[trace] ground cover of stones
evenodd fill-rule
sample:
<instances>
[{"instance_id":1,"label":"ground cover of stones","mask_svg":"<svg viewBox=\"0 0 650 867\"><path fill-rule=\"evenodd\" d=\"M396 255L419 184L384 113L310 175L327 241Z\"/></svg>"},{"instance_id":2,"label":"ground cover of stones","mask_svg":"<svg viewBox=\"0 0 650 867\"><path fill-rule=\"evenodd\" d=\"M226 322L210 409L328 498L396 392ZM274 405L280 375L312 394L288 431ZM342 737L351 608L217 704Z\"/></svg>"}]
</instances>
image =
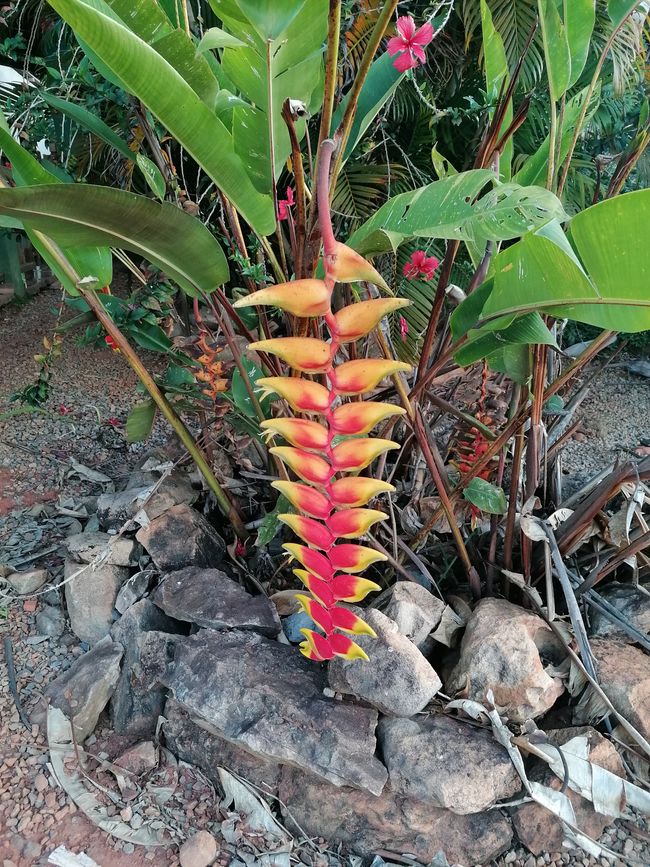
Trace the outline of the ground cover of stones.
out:
<instances>
[{"instance_id":1,"label":"ground cover of stones","mask_svg":"<svg viewBox=\"0 0 650 867\"><path fill-rule=\"evenodd\" d=\"M429 864L443 848L450 863L541 865L649 864L650 835L643 820L609 821L578 796L570 794L580 827L618 855L614 861L563 848L560 824L536 803L520 804L521 784L507 755L483 725L441 713L445 696L465 687L471 699L491 688L499 705L515 725L533 716L557 746L579 733L589 736L590 759L622 777L626 772L612 743L592 728L576 728L556 668L562 652L540 619L502 600L485 600L475 609L455 660L432 640L445 606L421 586L399 581L381 610L365 611L379 638L371 644L372 666L337 661L324 670L302 659L294 647L275 639L281 629L292 638L292 626L264 596L252 595L233 579L222 541L193 506L198 494L187 475L167 463L178 454L161 425L154 431L155 456L146 463L143 448L126 445L123 428L136 383L120 357L110 352L69 346L55 371L48 412L16 414L0 422L0 563L10 563L0 587L0 637L10 639L23 720L11 695L5 657L0 654L0 856L4 867L55 864L198 866L209 864L284 867L291 860L316 867L354 862L357 856ZM581 480L641 445L650 434L647 418L648 381L613 366L600 379L596 398L584 404L582 439L569 447L565 467ZM34 356L53 323L58 294L46 291L20 309L0 308L0 332L6 360L0 383L0 414L16 408L8 394L34 377ZM650 737L650 671L645 653L611 635L592 640L602 683L645 738ZM58 781L92 794L95 822L78 807ZM529 765L530 778L559 789L562 783L542 766ZM145 527L127 523L145 509Z\"/></svg>"}]
</instances>

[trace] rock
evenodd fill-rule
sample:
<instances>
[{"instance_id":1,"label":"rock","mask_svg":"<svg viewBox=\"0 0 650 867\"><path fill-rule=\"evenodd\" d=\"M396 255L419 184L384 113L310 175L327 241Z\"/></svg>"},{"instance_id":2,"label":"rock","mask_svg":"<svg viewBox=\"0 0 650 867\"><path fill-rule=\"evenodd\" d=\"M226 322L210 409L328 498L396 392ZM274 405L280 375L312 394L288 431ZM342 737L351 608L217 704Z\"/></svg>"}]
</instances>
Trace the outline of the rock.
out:
<instances>
[{"instance_id":1,"label":"rock","mask_svg":"<svg viewBox=\"0 0 650 867\"><path fill-rule=\"evenodd\" d=\"M197 498L198 492L193 489L189 480L180 473L172 473L159 486L152 495L156 482L114 493L104 494L98 498L97 513L100 525L106 529L118 529L143 509L151 522L171 508L180 504L192 504Z\"/></svg>"},{"instance_id":2,"label":"rock","mask_svg":"<svg viewBox=\"0 0 650 867\"><path fill-rule=\"evenodd\" d=\"M396 795L388 785L380 797L345 787L336 788L311 775L286 767L282 771L279 793L285 824L296 833L325 838L329 844L343 843L360 856L374 855L379 849L412 854L417 861L428 864L440 850L444 852L450 864L472 865L489 863L509 847L512 836L510 824L498 810L468 815L459 815L415 800Z\"/></svg>"},{"instance_id":3,"label":"rock","mask_svg":"<svg viewBox=\"0 0 650 867\"><path fill-rule=\"evenodd\" d=\"M21 595L31 594L39 590L49 579L48 571L45 569L38 569L25 572L16 572L10 573L6 579L15 591Z\"/></svg>"},{"instance_id":4,"label":"rock","mask_svg":"<svg viewBox=\"0 0 650 867\"><path fill-rule=\"evenodd\" d=\"M202 830L197 832L182 844L179 851L180 867L208 867L216 857L217 853L217 844L215 838L207 830Z\"/></svg>"},{"instance_id":5,"label":"rock","mask_svg":"<svg viewBox=\"0 0 650 867\"><path fill-rule=\"evenodd\" d=\"M564 651L550 629L540 617L503 599L488 598L478 603L471 616L461 643L460 658L446 685L446 691L450 696L463 690L463 696L481 702L485 702L488 689L493 691L495 704L512 722L523 723L526 719L538 717L550 709L564 690L562 680L549 674L540 655L554 662L560 662Z\"/></svg>"},{"instance_id":6,"label":"rock","mask_svg":"<svg viewBox=\"0 0 650 867\"><path fill-rule=\"evenodd\" d=\"M135 775L139 776L157 767L158 761L157 751L152 741L148 740L136 744L127 750L114 760L114 764L122 768Z\"/></svg>"},{"instance_id":7,"label":"rock","mask_svg":"<svg viewBox=\"0 0 650 867\"><path fill-rule=\"evenodd\" d=\"M439 623L446 605L430 593L427 589L416 583L408 581L398 581L392 587L387 602L382 608L387 617L395 621L400 632L408 638L421 650L427 650L432 642L428 641L429 636Z\"/></svg>"},{"instance_id":8,"label":"rock","mask_svg":"<svg viewBox=\"0 0 650 867\"><path fill-rule=\"evenodd\" d=\"M281 767L278 763L266 761L202 727L200 718L193 719L180 703L170 697L167 701L164 711L165 721L162 728L166 745L180 760L199 767L217 787L221 786L217 768L222 767L233 772L265 790L276 790L280 779Z\"/></svg>"},{"instance_id":9,"label":"rock","mask_svg":"<svg viewBox=\"0 0 650 867\"><path fill-rule=\"evenodd\" d=\"M398 795L447 809L459 814L474 814L490 808L498 801L516 794L521 789L521 781L505 749L497 743L489 732L440 714L410 720L385 717L379 723L378 738L382 747L384 763L388 769L390 789Z\"/></svg>"},{"instance_id":10,"label":"rock","mask_svg":"<svg viewBox=\"0 0 650 867\"><path fill-rule=\"evenodd\" d=\"M44 694L54 706L63 711L72 721L77 741L82 742L89 736L96 726L99 716L113 694L120 675L120 664L123 654L123 647L108 636L94 645L90 650L76 659L68 669L46 687Z\"/></svg>"},{"instance_id":11,"label":"rock","mask_svg":"<svg viewBox=\"0 0 650 867\"><path fill-rule=\"evenodd\" d=\"M346 785L380 794L387 777L386 769L375 757L377 713L370 709L323 697L324 672L298 654L294 648L268 639L256 633L239 631L220 632L204 629L189 637L178 639L173 673L166 682L176 699L204 728L265 760L291 764L310 771L337 785Z\"/></svg>"},{"instance_id":12,"label":"rock","mask_svg":"<svg viewBox=\"0 0 650 867\"><path fill-rule=\"evenodd\" d=\"M142 551L141 546L133 539L122 536L115 536L99 531L81 533L71 536L66 540L66 544L70 558L82 563L89 563L109 546L108 558L102 562L117 566L136 566Z\"/></svg>"},{"instance_id":13,"label":"rock","mask_svg":"<svg viewBox=\"0 0 650 867\"><path fill-rule=\"evenodd\" d=\"M364 635L355 637L355 641L363 648L370 658L370 663L334 658L329 665L329 685L337 692L354 695L378 708L383 713L396 716L408 717L421 711L441 687L441 681L427 660L409 639L399 631L396 623L375 609L361 609L351 606L376 631L376 638Z\"/></svg>"},{"instance_id":14,"label":"rock","mask_svg":"<svg viewBox=\"0 0 650 867\"><path fill-rule=\"evenodd\" d=\"M167 574L152 596L151 600L171 617L203 627L215 629L233 628L254 630L272 637L278 634L281 627L276 608L266 596L260 595L254 596L220 570L189 566L183 569Z\"/></svg>"},{"instance_id":15,"label":"rock","mask_svg":"<svg viewBox=\"0 0 650 867\"><path fill-rule=\"evenodd\" d=\"M60 608L48 605L46 605L36 614L36 627L38 634L57 638L64 634L65 628L65 616Z\"/></svg>"},{"instance_id":16,"label":"rock","mask_svg":"<svg viewBox=\"0 0 650 867\"><path fill-rule=\"evenodd\" d=\"M146 569L136 573L129 578L121 587L115 602L115 608L121 615L132 605L146 595L153 577L155 570L151 569Z\"/></svg>"},{"instance_id":17,"label":"rock","mask_svg":"<svg viewBox=\"0 0 650 867\"><path fill-rule=\"evenodd\" d=\"M601 687L618 712L636 727L646 739L650 738L650 657L641 650L630 645L607 639L594 639L590 642L595 659L598 678Z\"/></svg>"},{"instance_id":18,"label":"rock","mask_svg":"<svg viewBox=\"0 0 650 867\"><path fill-rule=\"evenodd\" d=\"M561 823L550 811L535 802L518 806L513 813L513 824L520 840L527 849L535 855L540 855L545 852L559 852L563 850L564 835ZM589 741L589 758L592 762L621 777L625 776L624 767L620 757L612 743L591 727L578 727L558 730L548 730L546 733L550 742L561 747L573 738L586 735ZM605 816L596 812L589 801L568 788L566 792L574 808L578 828L594 840L600 838L606 826L613 821L612 817ZM557 790L561 790L562 782L545 764L540 763L529 775L530 779Z\"/></svg>"},{"instance_id":19,"label":"rock","mask_svg":"<svg viewBox=\"0 0 650 867\"><path fill-rule=\"evenodd\" d=\"M165 691L162 682L173 655L175 635L181 625L169 618L147 599L142 599L130 607L112 628L112 637L124 647L124 662L122 672L111 701L111 721L116 732L142 738L151 737L155 732L158 718L162 713L165 700Z\"/></svg>"},{"instance_id":20,"label":"rock","mask_svg":"<svg viewBox=\"0 0 650 867\"><path fill-rule=\"evenodd\" d=\"M614 582L599 590L601 597L615 608L638 630L645 634L650 633L650 594L646 588L640 585L625 584ZM631 643L635 640L618 625L601 613L591 609L591 634L595 637L606 637Z\"/></svg>"},{"instance_id":21,"label":"rock","mask_svg":"<svg viewBox=\"0 0 650 867\"><path fill-rule=\"evenodd\" d=\"M120 587L129 576L129 570L125 567L103 564L95 568L66 559L64 567L64 575L66 579L76 573L76 577L65 584L65 597L72 630L78 638L92 645L109 634L113 621L113 610Z\"/></svg>"},{"instance_id":22,"label":"rock","mask_svg":"<svg viewBox=\"0 0 650 867\"><path fill-rule=\"evenodd\" d=\"M282 620L282 626L284 634L289 642L293 644L298 644L304 640L304 636L300 630L304 628L311 629L315 629L316 627L311 617L305 611L301 610L286 617Z\"/></svg>"},{"instance_id":23,"label":"rock","mask_svg":"<svg viewBox=\"0 0 650 867\"><path fill-rule=\"evenodd\" d=\"M225 543L204 517L186 505L179 505L171 508L147 526L140 529L136 536L152 558L158 569L163 572L171 572L190 566L210 568L220 564L225 553Z\"/></svg>"}]
</instances>

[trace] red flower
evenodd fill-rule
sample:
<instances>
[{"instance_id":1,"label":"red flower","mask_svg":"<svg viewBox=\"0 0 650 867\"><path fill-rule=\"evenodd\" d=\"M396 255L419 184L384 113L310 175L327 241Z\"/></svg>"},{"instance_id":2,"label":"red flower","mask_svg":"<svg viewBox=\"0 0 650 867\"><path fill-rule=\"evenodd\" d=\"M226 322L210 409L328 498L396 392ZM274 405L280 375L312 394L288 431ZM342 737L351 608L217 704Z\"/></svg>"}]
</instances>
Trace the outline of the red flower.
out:
<instances>
[{"instance_id":1,"label":"red flower","mask_svg":"<svg viewBox=\"0 0 650 867\"><path fill-rule=\"evenodd\" d=\"M278 201L278 218L282 221L287 219L290 214L289 208L294 205L294 196L292 188L288 186L286 193L287 198Z\"/></svg>"},{"instance_id":2,"label":"red flower","mask_svg":"<svg viewBox=\"0 0 650 867\"><path fill-rule=\"evenodd\" d=\"M66 415L73 412L72 408L68 407L64 404L60 404L58 408L58 412L62 415Z\"/></svg>"},{"instance_id":3,"label":"red flower","mask_svg":"<svg viewBox=\"0 0 650 867\"><path fill-rule=\"evenodd\" d=\"M105 344L115 352L120 352L119 346L112 336L106 334L105 339Z\"/></svg>"},{"instance_id":4,"label":"red flower","mask_svg":"<svg viewBox=\"0 0 650 867\"><path fill-rule=\"evenodd\" d=\"M409 327L406 319L402 315L399 318L399 322L401 341L405 342L409 331Z\"/></svg>"},{"instance_id":5,"label":"red flower","mask_svg":"<svg viewBox=\"0 0 650 867\"><path fill-rule=\"evenodd\" d=\"M105 424L106 424L115 428L122 427L124 423L119 419L115 417L110 417L106 419Z\"/></svg>"},{"instance_id":6,"label":"red flower","mask_svg":"<svg viewBox=\"0 0 650 867\"><path fill-rule=\"evenodd\" d=\"M434 34L434 29L428 21L416 30L414 19L410 16L402 16L397 19L396 27L399 35L390 39L387 49L389 56L399 55L392 64L400 72L404 72L426 61L426 56L424 48L432 39Z\"/></svg>"},{"instance_id":7,"label":"red flower","mask_svg":"<svg viewBox=\"0 0 650 867\"><path fill-rule=\"evenodd\" d=\"M427 257L425 251L421 250L417 250L411 256L409 260L404 266L403 271L403 275L409 279L420 278L424 280L431 280L435 272L439 265L439 261L435 256Z\"/></svg>"}]
</instances>

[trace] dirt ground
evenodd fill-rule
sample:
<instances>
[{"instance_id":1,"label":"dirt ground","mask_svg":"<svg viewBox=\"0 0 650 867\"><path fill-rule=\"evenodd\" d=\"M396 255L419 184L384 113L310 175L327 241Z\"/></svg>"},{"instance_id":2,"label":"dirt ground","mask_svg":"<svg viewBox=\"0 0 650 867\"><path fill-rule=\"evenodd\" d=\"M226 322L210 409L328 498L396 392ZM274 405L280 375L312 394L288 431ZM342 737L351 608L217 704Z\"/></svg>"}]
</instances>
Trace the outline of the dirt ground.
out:
<instances>
[{"instance_id":1,"label":"dirt ground","mask_svg":"<svg viewBox=\"0 0 650 867\"><path fill-rule=\"evenodd\" d=\"M0 561L25 569L38 562L56 573L62 562L61 540L71 529L64 519L52 520L43 515L41 504L58 503L73 509L86 502L90 510L102 487L78 469L78 464L104 473L116 480L126 475L144 449L152 445L128 446L124 436L124 424L135 395L136 380L121 357L107 348L95 349L76 346L72 337L66 339L62 355L53 372L50 401L44 410L25 412L9 400L12 393L35 379L34 355L41 351L43 336L50 336L61 295L47 290L22 307L0 307L0 343L4 362L0 374ZM48 752L44 733L38 726L24 727L9 691L4 657L0 656L0 855L4 867L29 867L47 864L47 855L62 843L74 852L85 852L102 867L139 867L150 863L170 867L179 864L176 847L147 849L111 839L79 812L56 784L48 768ZM564 472L581 482L650 438L649 380L633 377L622 367L610 367L595 385L580 411L583 422L582 436L565 451ZM18 688L27 716L37 703L45 685L82 652L77 639L68 631L58 640L38 636L34 621L42 602L20 604L0 599L0 635L9 637L15 664ZM580 853L536 859L519 847L500 859L498 863L539 867L543 864L605 865ZM642 841L619 826L611 826L602 842L622 853L618 866L641 853ZM163 443L168 434L163 423L157 423L153 441ZM204 826L206 815L196 819L190 812L187 819L195 827ZM38 560L29 558L45 550Z\"/></svg>"}]
</instances>

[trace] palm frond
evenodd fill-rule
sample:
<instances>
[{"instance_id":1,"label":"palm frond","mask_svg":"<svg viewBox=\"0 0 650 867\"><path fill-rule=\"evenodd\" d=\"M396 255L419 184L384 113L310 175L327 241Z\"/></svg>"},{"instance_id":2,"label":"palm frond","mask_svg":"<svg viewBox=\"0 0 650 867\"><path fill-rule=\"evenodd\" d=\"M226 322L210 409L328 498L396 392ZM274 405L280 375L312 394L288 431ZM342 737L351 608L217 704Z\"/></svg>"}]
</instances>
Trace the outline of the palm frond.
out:
<instances>
[{"instance_id":1,"label":"palm frond","mask_svg":"<svg viewBox=\"0 0 650 867\"><path fill-rule=\"evenodd\" d=\"M394 195L409 187L404 183L409 174L403 166L396 164L384 164L348 163L342 169L337 182L332 204L332 210L337 217L344 220L348 229L352 230L360 223L368 219L390 195Z\"/></svg>"}]
</instances>

